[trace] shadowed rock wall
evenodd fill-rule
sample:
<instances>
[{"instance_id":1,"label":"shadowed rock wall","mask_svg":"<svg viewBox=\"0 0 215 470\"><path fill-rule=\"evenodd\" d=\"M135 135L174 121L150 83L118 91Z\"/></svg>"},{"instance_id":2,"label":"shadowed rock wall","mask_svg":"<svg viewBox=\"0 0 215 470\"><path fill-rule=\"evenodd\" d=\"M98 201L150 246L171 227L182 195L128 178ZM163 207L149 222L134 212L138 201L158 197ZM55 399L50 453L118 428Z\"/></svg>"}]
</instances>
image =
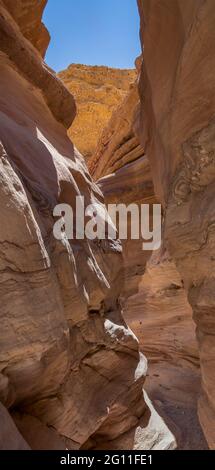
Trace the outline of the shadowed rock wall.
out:
<instances>
[{"instance_id":1,"label":"shadowed rock wall","mask_svg":"<svg viewBox=\"0 0 215 470\"><path fill-rule=\"evenodd\" d=\"M150 161L156 194L163 204L165 220L165 238L169 250L175 261L185 286L196 324L200 358L202 382L202 392L198 407L200 420L210 448L215 449L215 317L214 294L215 253L214 214L215 168L214 145L215 123L215 84L214 80L215 68L214 46L215 40L215 9L213 0L177 0L173 1L163 0L138 0L141 19L141 39L144 47L142 73L140 81L141 112L140 129L140 139Z\"/></svg>"},{"instance_id":2,"label":"shadowed rock wall","mask_svg":"<svg viewBox=\"0 0 215 470\"><path fill-rule=\"evenodd\" d=\"M89 175L84 161L67 136L67 130L75 117L75 104L73 98L60 81L44 63L35 46L43 53L39 45L43 44L44 28L37 25L42 12L39 8L33 21L32 10L40 2L29 2L23 0L18 11L11 2L0 2L0 61L1 65L0 84L0 178L1 182L0 269L1 317L0 344L0 399L2 403L1 415L0 440L2 448L63 449L75 449L83 446L96 447L99 442L110 441L131 432L129 444L124 441L123 447L171 448L175 445L173 437L162 421L156 418L153 422L154 411L150 404L146 404L142 388L147 368L146 358L139 353L138 341L123 319L118 299L122 288L119 269L122 261L121 246L118 240L97 241L81 240L68 240L65 233L60 242L53 237L53 209L57 203L66 203L75 209L75 196L84 196L86 205L96 202L104 210L103 195Z\"/></svg>"}]
</instances>

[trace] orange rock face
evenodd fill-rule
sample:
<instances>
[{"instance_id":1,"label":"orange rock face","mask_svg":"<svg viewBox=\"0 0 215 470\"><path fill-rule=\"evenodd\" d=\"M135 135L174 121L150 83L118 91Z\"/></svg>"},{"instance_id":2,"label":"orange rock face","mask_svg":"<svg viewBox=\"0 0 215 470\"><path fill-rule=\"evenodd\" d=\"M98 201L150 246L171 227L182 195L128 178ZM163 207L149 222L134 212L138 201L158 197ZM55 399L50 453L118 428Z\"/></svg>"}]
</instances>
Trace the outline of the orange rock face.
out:
<instances>
[{"instance_id":1,"label":"orange rock face","mask_svg":"<svg viewBox=\"0 0 215 470\"><path fill-rule=\"evenodd\" d=\"M74 96L77 104L77 114L74 122L72 126L69 130L69 136L88 162L94 153L96 148L98 139L100 138L103 130L110 118L113 112L123 100L127 94L130 86L136 79L136 70L123 70L110 68L103 66L91 66L72 64L65 70L59 73L59 76Z\"/></svg>"},{"instance_id":2,"label":"orange rock face","mask_svg":"<svg viewBox=\"0 0 215 470\"><path fill-rule=\"evenodd\" d=\"M36 50L31 44L22 34L17 24L8 12L4 7L2 2L0 2L1 9L0 28L0 39L1 53L2 53L9 57L13 65L22 76L32 85L38 88L42 94L49 108L56 120L68 128L74 120L76 112L76 108L74 98L56 77L41 59L41 57Z\"/></svg>"},{"instance_id":3,"label":"orange rock face","mask_svg":"<svg viewBox=\"0 0 215 470\"><path fill-rule=\"evenodd\" d=\"M50 40L50 36L48 31L44 25L41 21L42 15L45 7L47 3L47 0L29 0L26 6L26 0L3 0L6 7L12 16L19 26L22 33L33 45L40 53L44 57L47 48Z\"/></svg>"},{"instance_id":4,"label":"orange rock face","mask_svg":"<svg viewBox=\"0 0 215 470\"><path fill-rule=\"evenodd\" d=\"M131 87L130 91L124 99L122 103L114 112L106 127L105 127L99 140L94 154L88 164L90 172L96 180L105 175L113 173L120 168L136 160L144 155L143 149L140 145L139 140L135 134L134 129L134 120L138 109L139 101L137 83L136 81Z\"/></svg>"},{"instance_id":5,"label":"orange rock face","mask_svg":"<svg viewBox=\"0 0 215 470\"><path fill-rule=\"evenodd\" d=\"M215 174L214 145L215 123L214 119L215 99L215 84L214 80L215 68L214 46L215 42L215 12L213 0L198 0L169 2L165 0L139 0L144 61L140 83L141 111L140 137L150 162L157 196L163 203L165 214L165 237L169 250L175 261L185 286L196 324L202 376L202 393L199 403L199 417L210 448L215 449L215 337L214 274L215 270L214 219L214 184Z\"/></svg>"}]
</instances>

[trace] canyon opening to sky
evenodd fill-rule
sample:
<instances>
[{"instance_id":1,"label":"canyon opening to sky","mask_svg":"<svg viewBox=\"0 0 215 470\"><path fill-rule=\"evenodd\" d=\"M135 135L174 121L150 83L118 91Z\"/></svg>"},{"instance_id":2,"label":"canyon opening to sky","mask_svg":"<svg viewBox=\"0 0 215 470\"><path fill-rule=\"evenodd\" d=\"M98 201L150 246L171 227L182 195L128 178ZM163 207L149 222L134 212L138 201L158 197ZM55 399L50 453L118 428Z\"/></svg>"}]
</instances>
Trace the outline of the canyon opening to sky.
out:
<instances>
[{"instance_id":1,"label":"canyon opening to sky","mask_svg":"<svg viewBox=\"0 0 215 470\"><path fill-rule=\"evenodd\" d=\"M179 0L62 0L1 0L0 5L0 89L0 165L2 222L0 232L0 288L2 299L2 330L0 334L0 418L5 426L0 432L0 449L65 450L215 450L214 309L214 150L214 78L215 9L213 1ZM134 218L128 216L128 237L113 236L113 227L107 211L108 206L121 204L127 207L135 206L141 227L141 208L153 206L160 210L159 242L156 249L143 249L143 236L134 236ZM81 209L76 211L76 200L98 212L106 222L103 236L70 238L63 222L60 226L56 208L70 207L74 215L71 231L78 230ZM153 211L148 211L148 233L154 222ZM63 236L55 236L56 225ZM119 219L115 219L119 235Z\"/></svg>"},{"instance_id":2,"label":"canyon opening to sky","mask_svg":"<svg viewBox=\"0 0 215 470\"><path fill-rule=\"evenodd\" d=\"M77 115L69 131L70 138L83 155L93 178L98 184L104 194L106 204L135 203L157 203L150 174L150 165L135 128L135 120L139 111L138 80L142 62L139 32L140 22L136 0L118 0L113 3L93 1L87 6L84 0L80 2L65 2L63 8L51 1L45 10L44 19L51 32L52 40L46 54L46 60L58 73L59 77L76 99ZM153 401L155 407L162 416L177 439L178 448L184 449L207 448L199 423L197 413L197 403L200 387L200 373L195 331L191 310L180 275L164 244L157 253L142 253L142 240L123 240L124 286L120 296L124 317L138 338L141 350L149 362L148 377L145 387ZM74 19L74 32L70 24L71 15ZM115 6L115 16L111 15ZM65 24L63 33L61 24Z\"/></svg>"}]
</instances>

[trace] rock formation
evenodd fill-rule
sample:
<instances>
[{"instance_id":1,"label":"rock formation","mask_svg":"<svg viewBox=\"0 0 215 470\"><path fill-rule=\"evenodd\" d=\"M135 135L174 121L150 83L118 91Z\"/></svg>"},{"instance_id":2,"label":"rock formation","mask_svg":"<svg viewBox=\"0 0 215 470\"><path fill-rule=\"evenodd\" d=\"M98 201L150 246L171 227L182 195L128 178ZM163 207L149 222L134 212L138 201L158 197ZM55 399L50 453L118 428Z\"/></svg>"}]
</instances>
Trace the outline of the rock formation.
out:
<instances>
[{"instance_id":1,"label":"rock formation","mask_svg":"<svg viewBox=\"0 0 215 470\"><path fill-rule=\"evenodd\" d=\"M22 33L34 46L41 54L44 57L47 48L50 40L50 36L48 31L44 25L41 21L44 8L48 0L28 0L27 4L25 0L4 0L4 3L10 13L17 23Z\"/></svg>"},{"instance_id":2,"label":"rock formation","mask_svg":"<svg viewBox=\"0 0 215 470\"><path fill-rule=\"evenodd\" d=\"M136 80L136 74L135 70L123 70L105 67L106 66L91 66L72 64L65 70L58 74L64 83L74 96L77 104L77 114L73 124L69 131L69 136L83 155L87 161L91 158L95 151L98 139L99 139L104 128L111 117L113 111L119 105L126 95L130 86Z\"/></svg>"},{"instance_id":3,"label":"rock formation","mask_svg":"<svg viewBox=\"0 0 215 470\"><path fill-rule=\"evenodd\" d=\"M215 431L214 272L215 251L214 244L214 99L214 68L215 12L213 0L138 0L141 20L141 38L143 46L143 61L139 59L136 65L141 74L137 82L135 71L118 71L106 68L71 65L68 70L59 74L67 86L44 64L43 59L49 40L49 35L41 20L46 0L0 0L0 175L1 183L0 272L1 314L0 345L0 449L172 449L176 445L174 437L156 411L142 387L147 375L145 386L157 409L177 438L179 448L207 448L196 415L196 403L200 388L200 356L202 391L198 406L199 418L210 448L215 450ZM61 241L53 237L53 210L57 203L66 203L75 209L75 197L84 195L86 205L93 203L104 214L105 202L138 203L161 202L163 206L164 234L162 248L154 253L142 250L142 240L68 240L65 231ZM67 135L68 128L75 144L83 151L96 184L88 172L85 161ZM149 357L149 369L144 355L140 352L136 336L127 325L126 320L140 339L141 349ZM74 93L78 106L78 116L76 120L76 103L69 90ZM195 322L197 327L198 348L195 337Z\"/></svg>"},{"instance_id":4,"label":"rock formation","mask_svg":"<svg viewBox=\"0 0 215 470\"><path fill-rule=\"evenodd\" d=\"M199 418L210 447L215 450L215 343L214 286L215 282L214 213L215 170L214 147L215 119L214 113L215 105L215 85L214 81L215 67L214 49L215 37L215 9L213 0L167 1L169 0L138 0L141 19L141 37L144 48L143 53L144 57L140 83L141 109L140 132L141 141L150 161L156 195L163 205L165 221L164 234L169 251L175 261L186 290L196 324L201 367L202 393L198 405Z\"/></svg>"},{"instance_id":5,"label":"rock formation","mask_svg":"<svg viewBox=\"0 0 215 470\"><path fill-rule=\"evenodd\" d=\"M32 9L46 4L39 1L20 1L20 9L13 8L13 3L0 0L0 60L1 64L0 87L1 91L0 112L0 177L1 181L0 276L1 305L0 356L0 388L1 414L0 441L2 448L60 449L97 448L107 443L113 448L120 444L121 448L140 448L144 449L173 448L175 444L174 438L163 422L156 414L142 388L147 369L146 358L140 354L137 339L122 318L119 297L122 287L120 268L122 258L120 241L114 240L68 240L65 233L61 240L56 240L53 235L53 209L57 203L67 203L74 208L76 195L84 196L86 205L97 202L104 211L103 195L90 177L83 159L67 136L67 131L75 117L75 106L74 99L57 78L44 63L35 46L44 54L44 27L38 21L41 11L33 18Z\"/></svg>"},{"instance_id":6,"label":"rock formation","mask_svg":"<svg viewBox=\"0 0 215 470\"><path fill-rule=\"evenodd\" d=\"M197 417L196 404L200 388L200 380L199 359L191 308L188 302L181 278L177 270L174 262L168 254L164 246L157 252L151 253L142 249L143 240L122 240L123 252L123 265L124 287L121 293L124 317L139 339L142 352L146 355L149 362L148 377L145 385L158 409L162 414L177 438L178 448L183 449L200 449L207 448ZM95 154L88 164L94 178L98 178L98 183L105 197L106 203L124 203L128 205L135 202L139 204L159 202L155 196L151 170L149 161L140 142L140 136L141 130L139 125L140 103L136 82L121 105L117 108L99 140ZM138 69L142 61L137 61ZM195 428L191 435L190 428Z\"/></svg>"},{"instance_id":7,"label":"rock formation","mask_svg":"<svg viewBox=\"0 0 215 470\"><path fill-rule=\"evenodd\" d=\"M145 271L140 280L137 293L128 298L124 304L124 317L139 339L142 352L146 355L149 363L147 378L145 387L156 408L163 417L171 430L177 438L178 449L207 449L207 444L202 433L197 414L197 401L200 390L200 380L199 357L195 335L195 327L192 317L192 311L187 299L181 278L176 269L175 264L163 247L160 251L155 251L145 266Z\"/></svg>"}]
</instances>

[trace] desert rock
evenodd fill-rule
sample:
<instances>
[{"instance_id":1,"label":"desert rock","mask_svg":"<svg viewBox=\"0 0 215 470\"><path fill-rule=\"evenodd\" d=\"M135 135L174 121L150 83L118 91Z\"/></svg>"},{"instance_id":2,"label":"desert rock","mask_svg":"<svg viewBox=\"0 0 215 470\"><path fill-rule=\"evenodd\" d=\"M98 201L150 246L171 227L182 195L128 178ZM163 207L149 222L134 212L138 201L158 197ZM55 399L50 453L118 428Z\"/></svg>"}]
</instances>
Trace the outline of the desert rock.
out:
<instances>
[{"instance_id":1,"label":"desert rock","mask_svg":"<svg viewBox=\"0 0 215 470\"><path fill-rule=\"evenodd\" d=\"M215 176L214 145L215 123L214 117L215 99L215 85L214 81L215 67L214 51L215 35L214 25L215 21L214 0L198 0L169 2L165 0L138 0L141 19L141 35L143 48L143 63L140 82L141 112L140 119L140 139L150 161L156 195L163 205L165 218L164 235L170 253L174 260L184 284L196 324L201 368L202 392L198 407L200 421L211 450L215 448L215 353L214 292L214 264L215 260L214 245L214 184Z\"/></svg>"},{"instance_id":2,"label":"desert rock","mask_svg":"<svg viewBox=\"0 0 215 470\"><path fill-rule=\"evenodd\" d=\"M26 6L26 0L3 0L6 7L19 26L22 33L33 45L40 53L44 57L47 48L50 40L50 36L48 31L44 25L41 21L44 9L47 3L47 0L29 0Z\"/></svg>"},{"instance_id":3,"label":"desert rock","mask_svg":"<svg viewBox=\"0 0 215 470\"><path fill-rule=\"evenodd\" d=\"M75 64L71 64L67 69L57 74L62 80L74 96L77 104L77 114L74 122L72 126L69 130L69 136L88 162L96 150L97 142L101 135L104 128L111 117L113 112L123 100L127 94L130 86L136 80L136 71L131 69L125 70L110 68L103 66L90 66Z\"/></svg>"},{"instance_id":4,"label":"desert rock","mask_svg":"<svg viewBox=\"0 0 215 470\"><path fill-rule=\"evenodd\" d=\"M1 64L0 87L1 92L0 111L0 190L1 194L0 263L1 319L0 342L0 399L3 406L1 414L5 423L5 434L2 440L2 448L23 448L42 449L52 443L52 448L77 449L84 446L92 447L121 438L126 433L138 431L138 443L141 439L140 425L144 419L144 435L150 447L150 437L158 426L161 439L155 443L152 438L151 446L175 447L175 439L158 416L152 423L150 419L150 408L144 397L142 388L147 369L147 361L140 352L137 339L123 319L119 299L122 286L120 268L122 257L121 243L117 240L69 240L65 231L61 240L56 240L53 235L53 210L57 203L67 203L74 209L76 196L84 196L86 205L97 203L102 213L105 209L103 195L88 173L84 159L67 136L67 130L75 116L75 104L74 99L56 76L44 63L39 53L31 43L33 35L27 38L26 32L36 28L37 18L32 22L31 9L35 2L21 2L25 7L25 28L12 9L0 1L0 60ZM146 433L148 423L150 427L150 434Z\"/></svg>"},{"instance_id":5,"label":"desert rock","mask_svg":"<svg viewBox=\"0 0 215 470\"><path fill-rule=\"evenodd\" d=\"M147 356L149 363L146 385L146 389L177 439L178 448L183 449L208 448L198 421L196 408L197 398L200 391L200 377L199 356L195 334L195 327L192 317L192 310L188 302L182 280L174 262L163 245L160 250L153 253L142 249L143 239L136 240L130 238L122 240L123 254L123 262L122 273L124 280L124 284L121 296L124 317L139 339L142 352ZM111 119L105 128L98 143L96 151L89 163L89 167L104 194L106 203L125 203L127 207L131 204L151 204L160 202L154 191L153 176L149 160L141 143L141 129L139 120L140 112L140 102L136 82L123 102L115 111ZM195 431L190 436L190 427L194 427ZM139 59L138 66L142 65Z\"/></svg>"}]
</instances>

